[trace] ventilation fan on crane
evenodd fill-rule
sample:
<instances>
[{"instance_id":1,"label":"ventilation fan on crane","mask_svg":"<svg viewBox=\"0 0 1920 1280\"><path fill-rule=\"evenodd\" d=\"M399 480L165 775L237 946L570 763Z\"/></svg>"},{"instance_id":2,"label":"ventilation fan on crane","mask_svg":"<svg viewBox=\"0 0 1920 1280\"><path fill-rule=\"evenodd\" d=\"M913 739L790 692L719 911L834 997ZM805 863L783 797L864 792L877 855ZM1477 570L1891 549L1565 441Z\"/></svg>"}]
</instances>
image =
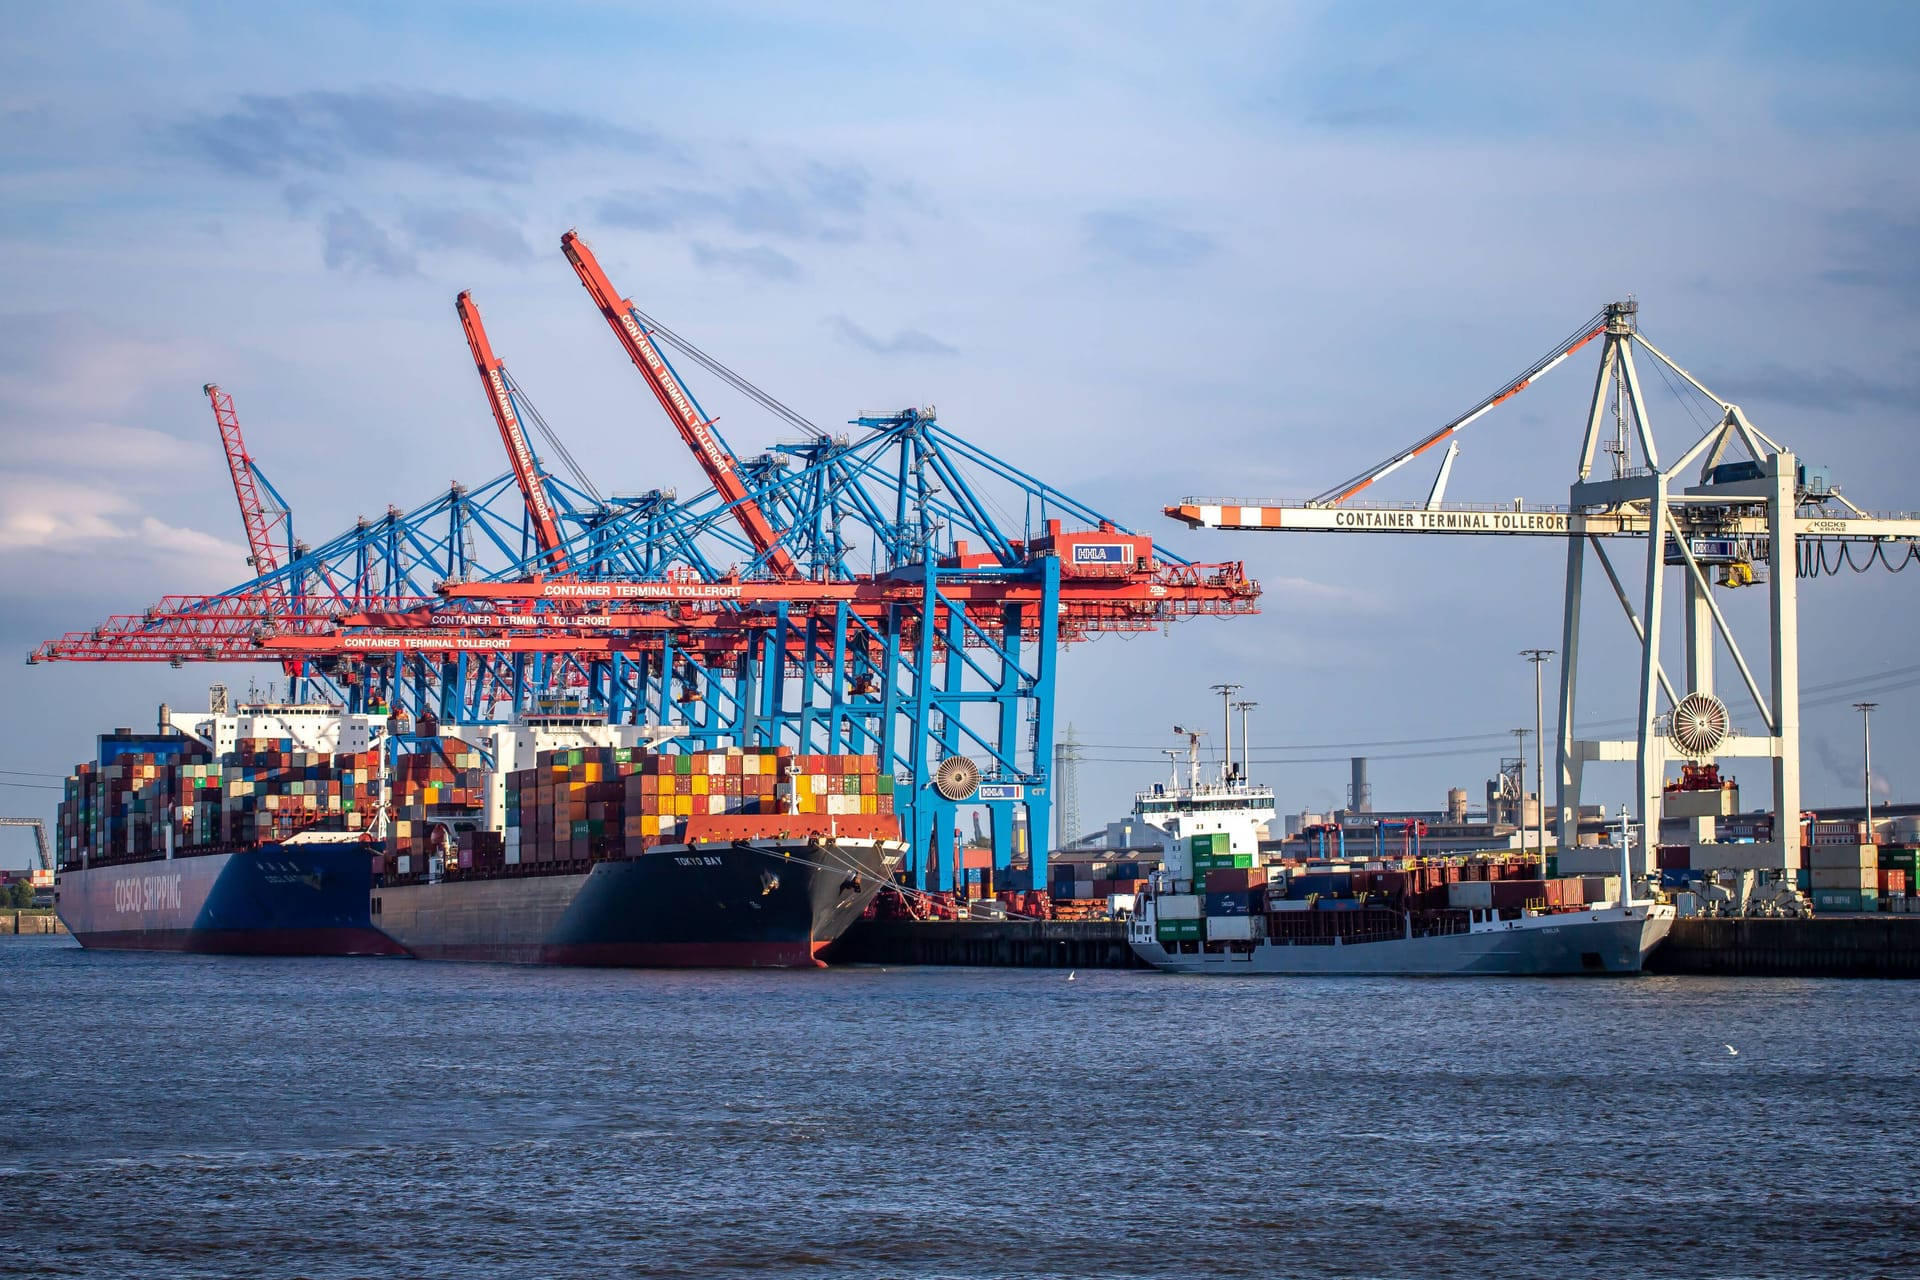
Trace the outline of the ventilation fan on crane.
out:
<instances>
[{"instance_id":1,"label":"ventilation fan on crane","mask_svg":"<svg viewBox=\"0 0 1920 1280\"><path fill-rule=\"evenodd\" d=\"M1695 757L1711 755L1728 736L1730 729L1730 716L1725 704L1711 694L1695 691L1688 694L1681 700L1672 713L1669 736L1671 741L1683 754Z\"/></svg>"},{"instance_id":2,"label":"ventilation fan on crane","mask_svg":"<svg viewBox=\"0 0 1920 1280\"><path fill-rule=\"evenodd\" d=\"M934 787L943 798L952 801L968 800L977 792L981 775L978 765L972 760L964 756L950 756L941 762L934 772L933 781Z\"/></svg>"}]
</instances>

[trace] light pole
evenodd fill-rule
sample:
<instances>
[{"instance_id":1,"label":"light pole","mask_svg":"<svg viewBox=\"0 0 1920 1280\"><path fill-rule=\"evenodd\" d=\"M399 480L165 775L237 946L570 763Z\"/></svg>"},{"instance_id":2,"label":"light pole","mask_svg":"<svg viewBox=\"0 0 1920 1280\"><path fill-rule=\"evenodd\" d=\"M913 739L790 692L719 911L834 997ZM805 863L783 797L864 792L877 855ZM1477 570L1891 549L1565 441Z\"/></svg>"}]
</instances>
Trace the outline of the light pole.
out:
<instances>
[{"instance_id":1,"label":"light pole","mask_svg":"<svg viewBox=\"0 0 1920 1280\"><path fill-rule=\"evenodd\" d=\"M1872 711L1877 708L1877 702L1862 702L1853 704L1854 709L1861 712L1863 717L1863 791L1866 840L1871 844L1873 833L1871 807L1872 792L1870 719Z\"/></svg>"},{"instance_id":2,"label":"light pole","mask_svg":"<svg viewBox=\"0 0 1920 1280\"><path fill-rule=\"evenodd\" d=\"M1544 877L1546 866L1544 787L1543 717L1542 665L1556 654L1553 649L1531 648L1519 652L1533 665L1536 688L1536 784L1540 793L1537 809L1538 817L1538 844ZM1524 805L1524 787L1521 799Z\"/></svg>"}]
</instances>

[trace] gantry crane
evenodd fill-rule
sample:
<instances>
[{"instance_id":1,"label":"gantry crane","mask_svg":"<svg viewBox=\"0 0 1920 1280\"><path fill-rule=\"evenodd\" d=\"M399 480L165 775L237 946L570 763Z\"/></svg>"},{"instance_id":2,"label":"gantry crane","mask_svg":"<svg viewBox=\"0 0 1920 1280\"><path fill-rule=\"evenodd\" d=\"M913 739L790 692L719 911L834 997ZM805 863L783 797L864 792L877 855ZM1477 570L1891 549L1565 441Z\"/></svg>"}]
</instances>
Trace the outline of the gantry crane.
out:
<instances>
[{"instance_id":1,"label":"gantry crane","mask_svg":"<svg viewBox=\"0 0 1920 1280\"><path fill-rule=\"evenodd\" d=\"M1853 547L1866 547L1866 567L1920 558L1920 519L1872 515L1846 500L1823 467L1807 465L1640 333L1637 302L1611 303L1546 358L1473 411L1383 462L1303 503L1186 497L1165 513L1193 528L1558 537L1567 543L1559 714L1557 822L1563 868L1605 871L1610 855L1597 855L1589 868L1575 844L1585 765L1599 761L1634 762L1638 809L1637 874L1652 871L1669 760L1701 765L1732 756L1769 759L1772 767L1773 833L1771 841L1695 843L1690 864L1694 869L1783 872L1800 866L1799 644L1797 578L1829 570L1824 548L1834 545L1850 565ZM1474 506L1443 501L1454 454L1450 447L1425 503L1356 505L1348 500L1516 393L1591 340L1605 336L1568 505ZM1589 551L1601 567L1639 648L1637 732L1632 740L1580 740L1573 735L1581 676L1583 578ZM1636 351L1650 358L1711 405L1719 418L1677 458L1663 464L1637 369ZM1749 664L1713 592L1764 582L1769 597L1766 681ZM1715 639L1724 644L1763 730L1740 734L1715 689ZM1684 614L1684 689L1663 662L1666 570L1679 570ZM1638 607L1602 543L1622 537L1639 540L1646 550ZM1602 448L1612 457L1610 476L1593 475Z\"/></svg>"},{"instance_id":2,"label":"gantry crane","mask_svg":"<svg viewBox=\"0 0 1920 1280\"><path fill-rule=\"evenodd\" d=\"M807 752L875 754L908 784L895 794L919 870L957 865L934 852L953 836L958 803L987 805L1000 858L1011 852L1014 812L1024 806L1032 831L1048 831L1055 665L1061 645L1104 632L1152 630L1186 616L1257 613L1259 589L1238 563L1194 565L968 441L921 408L853 421L858 436L828 436L695 349L692 358L807 435L740 464L667 363L661 344L689 347L617 294L571 232L565 254L714 483L684 501L670 491L556 504L555 542L526 553L527 496L518 471L367 521L276 570L314 583L305 614L268 619L246 603L263 589L258 578L215 597L171 597L155 609L41 646L38 660L264 661L300 655L356 710L383 702L457 723L494 718L561 687L620 722L685 720L695 744L783 745ZM500 426L489 345L472 342L468 335ZM530 417L500 369L515 418Z\"/></svg>"},{"instance_id":3,"label":"gantry crane","mask_svg":"<svg viewBox=\"0 0 1920 1280\"><path fill-rule=\"evenodd\" d=\"M41 871L52 872L55 868L44 821L38 818L0 817L0 827L27 827L33 829Z\"/></svg>"}]
</instances>

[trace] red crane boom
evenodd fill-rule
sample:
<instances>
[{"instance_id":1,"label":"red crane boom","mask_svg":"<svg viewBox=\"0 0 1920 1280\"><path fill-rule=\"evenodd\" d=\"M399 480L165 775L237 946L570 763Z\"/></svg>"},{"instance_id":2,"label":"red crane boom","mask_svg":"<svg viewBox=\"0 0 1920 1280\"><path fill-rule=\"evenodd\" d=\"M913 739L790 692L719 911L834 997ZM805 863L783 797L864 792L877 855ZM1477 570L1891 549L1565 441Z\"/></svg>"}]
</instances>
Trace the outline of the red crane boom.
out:
<instances>
[{"instance_id":1,"label":"red crane boom","mask_svg":"<svg viewBox=\"0 0 1920 1280\"><path fill-rule=\"evenodd\" d=\"M663 358L630 300L621 297L576 231L568 231L562 238L562 248L580 279L719 494L727 501L744 533L776 577L797 577L797 568L790 554L778 544L778 535L760 505L750 497L737 471L737 462Z\"/></svg>"},{"instance_id":2,"label":"red crane boom","mask_svg":"<svg viewBox=\"0 0 1920 1280\"><path fill-rule=\"evenodd\" d=\"M462 291L455 302L471 352L528 513L538 548L549 559L554 572L566 572L566 560L561 548L563 539L543 477L538 469L522 423L512 404L503 362L494 354L470 291Z\"/></svg>"},{"instance_id":3,"label":"red crane boom","mask_svg":"<svg viewBox=\"0 0 1920 1280\"><path fill-rule=\"evenodd\" d=\"M216 384L209 383L202 388L210 401L221 437L249 547L249 562L258 577L277 572L280 566L273 535L288 520L288 513L282 506L269 508L262 498L231 397Z\"/></svg>"}]
</instances>

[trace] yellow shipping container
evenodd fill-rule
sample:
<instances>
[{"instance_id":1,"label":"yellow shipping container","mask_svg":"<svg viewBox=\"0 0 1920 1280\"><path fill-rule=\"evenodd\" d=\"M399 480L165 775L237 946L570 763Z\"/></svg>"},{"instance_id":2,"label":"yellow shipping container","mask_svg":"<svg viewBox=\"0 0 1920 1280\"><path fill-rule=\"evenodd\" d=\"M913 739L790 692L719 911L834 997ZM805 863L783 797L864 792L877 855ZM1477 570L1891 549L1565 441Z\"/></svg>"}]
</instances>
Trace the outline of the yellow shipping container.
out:
<instances>
[{"instance_id":1,"label":"yellow shipping container","mask_svg":"<svg viewBox=\"0 0 1920 1280\"><path fill-rule=\"evenodd\" d=\"M861 813L867 815L877 814L877 796L869 795L860 796L861 804Z\"/></svg>"},{"instance_id":2,"label":"yellow shipping container","mask_svg":"<svg viewBox=\"0 0 1920 1280\"><path fill-rule=\"evenodd\" d=\"M641 815L641 835L646 836L654 836L659 834L659 819L657 815Z\"/></svg>"},{"instance_id":3,"label":"yellow shipping container","mask_svg":"<svg viewBox=\"0 0 1920 1280\"><path fill-rule=\"evenodd\" d=\"M674 798L674 815L682 817L691 815L693 799L692 795L679 795Z\"/></svg>"},{"instance_id":4,"label":"yellow shipping container","mask_svg":"<svg viewBox=\"0 0 1920 1280\"><path fill-rule=\"evenodd\" d=\"M708 794L709 788L709 780L706 774L696 774L691 776L691 795L700 796Z\"/></svg>"},{"instance_id":5,"label":"yellow shipping container","mask_svg":"<svg viewBox=\"0 0 1920 1280\"><path fill-rule=\"evenodd\" d=\"M596 782L602 780L602 765L596 762L582 764L582 777L585 782Z\"/></svg>"}]
</instances>

